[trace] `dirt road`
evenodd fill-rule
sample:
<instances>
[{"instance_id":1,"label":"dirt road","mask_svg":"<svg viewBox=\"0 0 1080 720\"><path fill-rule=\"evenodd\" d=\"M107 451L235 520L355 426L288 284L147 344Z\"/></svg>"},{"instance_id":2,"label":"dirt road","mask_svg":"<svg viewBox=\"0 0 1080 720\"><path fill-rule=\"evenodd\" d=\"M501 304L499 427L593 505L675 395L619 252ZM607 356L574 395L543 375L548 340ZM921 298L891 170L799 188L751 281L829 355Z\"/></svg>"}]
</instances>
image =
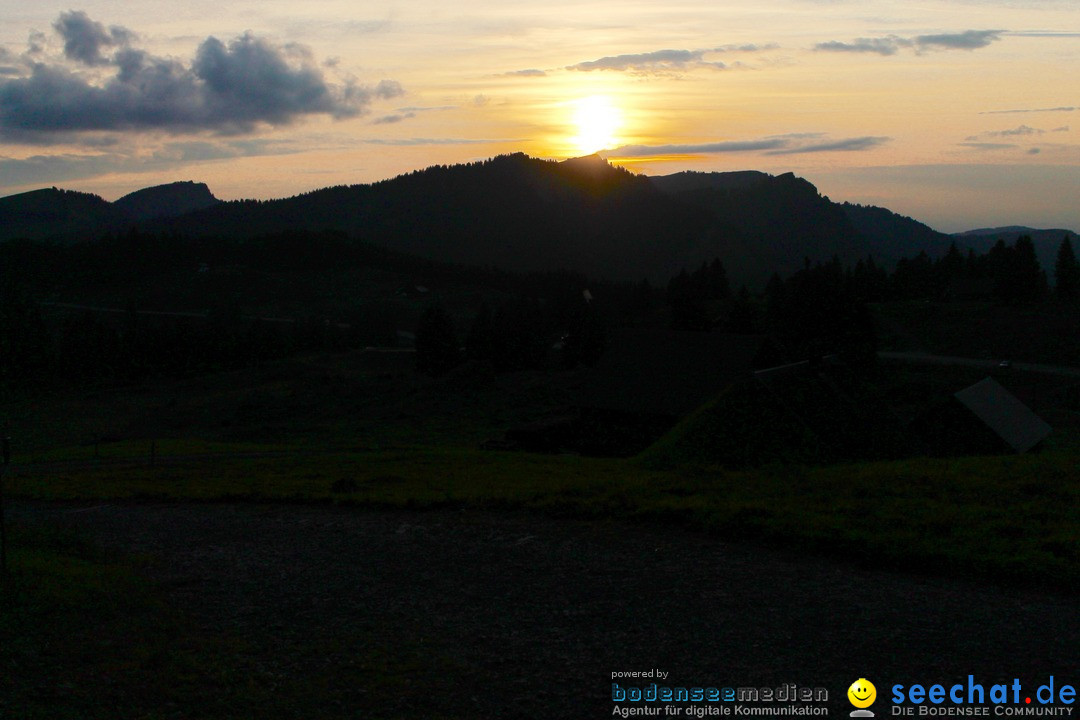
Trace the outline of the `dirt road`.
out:
<instances>
[{"instance_id":1,"label":"dirt road","mask_svg":"<svg viewBox=\"0 0 1080 720\"><path fill-rule=\"evenodd\" d=\"M878 685L878 718L888 714L891 685L966 682L968 674L988 686L1018 678L1031 693L1050 676L1080 685L1080 599L1073 597L893 573L718 541L702 534L665 526L566 520L532 515L453 510L411 512L296 505L204 504L123 504L67 505L22 502L9 509L9 518L46 522L79 529L117 551L151 558L148 570L172 602L200 627L245 635L276 671L287 674L298 660L290 652L297 638L353 638L356 655L370 657L372 650L400 654L416 667L408 687L376 709L358 695L356 718L384 713L404 717L610 718L612 672L663 670L670 685L773 686L788 683L829 689L831 716L847 716L846 687L861 676ZM332 676L342 649L325 670Z\"/></svg>"}]
</instances>

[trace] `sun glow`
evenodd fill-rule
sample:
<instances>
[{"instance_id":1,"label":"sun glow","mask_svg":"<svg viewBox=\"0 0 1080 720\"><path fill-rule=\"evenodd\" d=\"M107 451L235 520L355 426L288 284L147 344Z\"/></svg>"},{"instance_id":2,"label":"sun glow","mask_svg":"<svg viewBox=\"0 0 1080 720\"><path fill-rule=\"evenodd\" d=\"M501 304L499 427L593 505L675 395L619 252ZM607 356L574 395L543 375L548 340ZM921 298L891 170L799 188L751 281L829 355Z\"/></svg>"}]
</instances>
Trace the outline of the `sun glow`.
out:
<instances>
[{"instance_id":1,"label":"sun glow","mask_svg":"<svg viewBox=\"0 0 1080 720\"><path fill-rule=\"evenodd\" d=\"M622 113L613 105L608 97L593 95L574 102L572 120L578 134L569 140L580 154L590 154L600 150L613 148L617 143L616 134L622 124Z\"/></svg>"}]
</instances>

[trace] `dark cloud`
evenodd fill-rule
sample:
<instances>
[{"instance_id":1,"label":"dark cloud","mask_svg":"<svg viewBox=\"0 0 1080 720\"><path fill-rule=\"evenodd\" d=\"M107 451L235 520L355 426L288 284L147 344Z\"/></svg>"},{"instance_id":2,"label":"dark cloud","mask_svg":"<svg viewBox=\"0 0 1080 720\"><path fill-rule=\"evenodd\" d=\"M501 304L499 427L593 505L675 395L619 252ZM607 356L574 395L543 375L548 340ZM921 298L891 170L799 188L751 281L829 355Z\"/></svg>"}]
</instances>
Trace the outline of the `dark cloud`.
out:
<instances>
[{"instance_id":1,"label":"dark cloud","mask_svg":"<svg viewBox=\"0 0 1080 720\"><path fill-rule=\"evenodd\" d=\"M1041 153L1041 149L1036 147L1037 148L1031 148L1026 152L1030 155L1036 155Z\"/></svg>"},{"instance_id":2,"label":"dark cloud","mask_svg":"<svg viewBox=\"0 0 1080 720\"><path fill-rule=\"evenodd\" d=\"M64 42L64 53L67 58L91 66L107 65L110 60L102 55L102 49L126 45L135 39L135 34L123 27L115 26L107 29L101 22L92 21L84 11L70 11L61 14L53 26Z\"/></svg>"},{"instance_id":3,"label":"dark cloud","mask_svg":"<svg viewBox=\"0 0 1080 720\"><path fill-rule=\"evenodd\" d=\"M15 64L19 62L19 58L13 53L0 45L0 63L6 63Z\"/></svg>"},{"instance_id":4,"label":"dark cloud","mask_svg":"<svg viewBox=\"0 0 1080 720\"><path fill-rule=\"evenodd\" d=\"M869 150L888 142L892 138L877 136L865 136L863 137L851 138L827 142L804 145L774 150L765 154L772 155L799 154L807 153L830 152L849 152Z\"/></svg>"},{"instance_id":5,"label":"dark cloud","mask_svg":"<svg viewBox=\"0 0 1080 720\"><path fill-rule=\"evenodd\" d=\"M527 77L546 77L547 73L543 70L537 69L525 69L523 70L511 71L503 74L506 76Z\"/></svg>"},{"instance_id":6,"label":"dark cloud","mask_svg":"<svg viewBox=\"0 0 1080 720\"><path fill-rule=\"evenodd\" d=\"M727 67L721 62L708 62L703 59L708 50L669 50L611 56L567 66L566 69L577 71L628 71L646 74L675 72L698 67L710 67L714 69L723 69Z\"/></svg>"},{"instance_id":7,"label":"dark cloud","mask_svg":"<svg viewBox=\"0 0 1080 720\"><path fill-rule=\"evenodd\" d=\"M338 86L327 81L308 48L295 44L281 46L247 33L226 43L211 36L201 43L190 65L174 59L158 57L129 45L134 35L117 27L107 30L81 13L64 13L55 26L65 40L65 56L80 63L114 68L113 74L96 83L58 63L33 63L28 71L9 79L0 78L0 136L31 142L48 142L58 135L91 131L160 130L176 133L208 130L223 133L248 132L260 124L285 125L305 116L318 115L347 118L366 113L373 101L401 96L404 91L396 81L383 80L373 87L350 81ZM117 46L111 58L103 58L102 49Z\"/></svg>"},{"instance_id":8,"label":"dark cloud","mask_svg":"<svg viewBox=\"0 0 1080 720\"><path fill-rule=\"evenodd\" d=\"M894 35L876 38L858 38L851 42L831 41L819 43L814 46L815 50L829 52L870 53L886 56L894 55L902 49L912 49L918 53L939 50L961 49L972 50L988 46L993 42L999 40L1003 30L969 30L958 33L934 34L906 38Z\"/></svg>"},{"instance_id":9,"label":"dark cloud","mask_svg":"<svg viewBox=\"0 0 1080 720\"><path fill-rule=\"evenodd\" d=\"M43 53L47 38L43 32L39 31L31 31L29 35L28 42L27 53L30 55L35 55Z\"/></svg>"}]
</instances>

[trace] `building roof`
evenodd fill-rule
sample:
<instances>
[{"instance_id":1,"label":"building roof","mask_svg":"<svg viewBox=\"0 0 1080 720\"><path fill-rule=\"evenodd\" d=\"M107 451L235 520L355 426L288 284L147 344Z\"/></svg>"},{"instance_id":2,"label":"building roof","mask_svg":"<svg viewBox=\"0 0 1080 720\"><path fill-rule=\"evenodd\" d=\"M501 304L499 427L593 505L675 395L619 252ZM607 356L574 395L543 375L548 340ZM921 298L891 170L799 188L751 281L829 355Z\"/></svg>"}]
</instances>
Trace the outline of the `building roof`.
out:
<instances>
[{"instance_id":1,"label":"building roof","mask_svg":"<svg viewBox=\"0 0 1080 720\"><path fill-rule=\"evenodd\" d=\"M1018 453L1027 452L1050 434L1052 428L1025 405L992 378L988 377L979 382L954 394L957 400L973 413L1005 442Z\"/></svg>"}]
</instances>

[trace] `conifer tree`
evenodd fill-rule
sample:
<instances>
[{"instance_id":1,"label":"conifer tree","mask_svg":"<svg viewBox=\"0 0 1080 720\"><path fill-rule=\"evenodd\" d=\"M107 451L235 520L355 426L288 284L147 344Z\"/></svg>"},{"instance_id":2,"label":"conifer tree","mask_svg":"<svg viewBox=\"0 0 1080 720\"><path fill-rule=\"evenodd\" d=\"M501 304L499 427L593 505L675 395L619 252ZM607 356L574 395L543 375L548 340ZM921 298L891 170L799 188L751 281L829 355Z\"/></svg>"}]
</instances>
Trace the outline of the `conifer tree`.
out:
<instances>
[{"instance_id":1,"label":"conifer tree","mask_svg":"<svg viewBox=\"0 0 1080 720\"><path fill-rule=\"evenodd\" d=\"M1080 297L1080 267L1075 256L1069 236L1067 234L1060 244L1055 265L1056 294L1059 299L1066 300L1074 300Z\"/></svg>"}]
</instances>

